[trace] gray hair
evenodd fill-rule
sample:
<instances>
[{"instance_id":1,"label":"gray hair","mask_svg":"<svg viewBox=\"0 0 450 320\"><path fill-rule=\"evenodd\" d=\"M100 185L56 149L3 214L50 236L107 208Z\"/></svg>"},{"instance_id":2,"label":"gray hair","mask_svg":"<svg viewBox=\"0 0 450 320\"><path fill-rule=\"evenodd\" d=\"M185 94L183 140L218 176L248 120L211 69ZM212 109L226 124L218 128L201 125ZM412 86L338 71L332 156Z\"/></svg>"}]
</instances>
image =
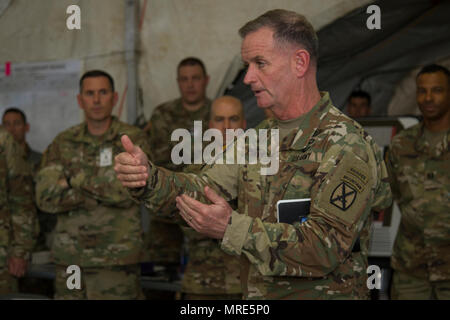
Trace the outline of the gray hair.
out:
<instances>
[{"instance_id":1,"label":"gray hair","mask_svg":"<svg viewBox=\"0 0 450 320\"><path fill-rule=\"evenodd\" d=\"M264 27L268 27L274 31L274 40L280 44L290 44L299 45L306 49L309 52L311 60L317 62L318 54L318 38L314 29L308 20L302 15L295 12L281 9L277 9L268 11L262 15L251 21L247 22L244 26L239 29L239 34L243 39L249 34L258 30Z\"/></svg>"}]
</instances>

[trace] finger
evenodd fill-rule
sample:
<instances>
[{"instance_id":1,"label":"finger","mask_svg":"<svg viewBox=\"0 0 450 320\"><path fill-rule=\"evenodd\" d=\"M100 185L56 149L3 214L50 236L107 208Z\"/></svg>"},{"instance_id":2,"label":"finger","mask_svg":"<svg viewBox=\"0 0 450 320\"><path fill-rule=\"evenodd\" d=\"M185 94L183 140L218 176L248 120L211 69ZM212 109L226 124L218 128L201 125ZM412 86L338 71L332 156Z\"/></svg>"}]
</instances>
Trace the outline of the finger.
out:
<instances>
[{"instance_id":1,"label":"finger","mask_svg":"<svg viewBox=\"0 0 450 320\"><path fill-rule=\"evenodd\" d=\"M12 263L10 269L10 274L17 277L18 272L17 267L15 263Z\"/></svg>"},{"instance_id":2,"label":"finger","mask_svg":"<svg viewBox=\"0 0 450 320\"><path fill-rule=\"evenodd\" d=\"M180 197L185 204L195 211L201 213L201 211L207 208L209 206L185 194L184 194L180 196Z\"/></svg>"},{"instance_id":3,"label":"finger","mask_svg":"<svg viewBox=\"0 0 450 320\"><path fill-rule=\"evenodd\" d=\"M20 277L26 276L25 275L27 270L27 266L25 264L22 268L20 275Z\"/></svg>"},{"instance_id":4,"label":"finger","mask_svg":"<svg viewBox=\"0 0 450 320\"><path fill-rule=\"evenodd\" d=\"M130 154L126 152L124 152L115 156L115 163L121 165L130 165L137 166L139 165L139 161Z\"/></svg>"},{"instance_id":5,"label":"finger","mask_svg":"<svg viewBox=\"0 0 450 320\"><path fill-rule=\"evenodd\" d=\"M148 176L148 174L146 173L142 173L132 174L128 173L124 174L125 173L120 173L116 175L118 179L123 182L144 182L147 180Z\"/></svg>"},{"instance_id":6,"label":"finger","mask_svg":"<svg viewBox=\"0 0 450 320\"><path fill-rule=\"evenodd\" d=\"M224 202L226 202L225 199L220 196L211 188L207 186L206 185L204 189L206 197L213 203L216 204L220 204Z\"/></svg>"},{"instance_id":7,"label":"finger","mask_svg":"<svg viewBox=\"0 0 450 320\"><path fill-rule=\"evenodd\" d=\"M148 172L144 166L126 165L116 164L114 168L115 172L118 174L122 174L127 175L129 174L144 175L148 176Z\"/></svg>"},{"instance_id":8,"label":"finger","mask_svg":"<svg viewBox=\"0 0 450 320\"><path fill-rule=\"evenodd\" d=\"M195 219L198 217L199 213L196 212L195 208L191 208L187 203L188 202L184 201L182 197L177 197L177 205L180 207L178 208L182 210L189 216L193 218L191 219Z\"/></svg>"},{"instance_id":9,"label":"finger","mask_svg":"<svg viewBox=\"0 0 450 320\"><path fill-rule=\"evenodd\" d=\"M135 155L136 149L135 151L135 147L133 143L127 135L123 135L121 138L121 141L124 148L126 152L132 155Z\"/></svg>"},{"instance_id":10,"label":"finger","mask_svg":"<svg viewBox=\"0 0 450 320\"><path fill-rule=\"evenodd\" d=\"M21 265L17 270L17 277L22 277L24 273L23 272L23 268Z\"/></svg>"},{"instance_id":11,"label":"finger","mask_svg":"<svg viewBox=\"0 0 450 320\"><path fill-rule=\"evenodd\" d=\"M192 228L197 231L198 231L198 227L196 221L191 217L193 216L188 215L182 207L177 200L177 204L176 206L178 209L180 214L187 224Z\"/></svg>"},{"instance_id":12,"label":"finger","mask_svg":"<svg viewBox=\"0 0 450 320\"><path fill-rule=\"evenodd\" d=\"M131 188L137 188L144 187L146 185L146 181L131 182L121 181L121 182L124 187Z\"/></svg>"}]
</instances>

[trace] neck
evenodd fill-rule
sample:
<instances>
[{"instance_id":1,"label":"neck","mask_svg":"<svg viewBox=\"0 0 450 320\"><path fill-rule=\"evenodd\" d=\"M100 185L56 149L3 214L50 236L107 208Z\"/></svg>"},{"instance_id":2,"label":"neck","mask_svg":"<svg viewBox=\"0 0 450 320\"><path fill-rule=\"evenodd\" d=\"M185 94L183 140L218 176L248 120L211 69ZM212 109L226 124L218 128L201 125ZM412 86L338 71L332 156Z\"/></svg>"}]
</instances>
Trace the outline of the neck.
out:
<instances>
[{"instance_id":1,"label":"neck","mask_svg":"<svg viewBox=\"0 0 450 320\"><path fill-rule=\"evenodd\" d=\"M206 98L205 100L205 98L201 100L201 101L193 103L188 103L183 100L182 99L182 104L183 106L187 111L194 112L200 109L205 103Z\"/></svg>"},{"instance_id":2,"label":"neck","mask_svg":"<svg viewBox=\"0 0 450 320\"><path fill-rule=\"evenodd\" d=\"M450 129L450 112L449 112L440 118L435 120L428 119L424 119L424 125L426 129L432 132L441 132L446 131Z\"/></svg>"},{"instance_id":3,"label":"neck","mask_svg":"<svg viewBox=\"0 0 450 320\"><path fill-rule=\"evenodd\" d=\"M86 120L89 133L94 136L100 136L104 134L109 128L111 124L112 120L112 116L100 121L92 120Z\"/></svg>"},{"instance_id":4,"label":"neck","mask_svg":"<svg viewBox=\"0 0 450 320\"><path fill-rule=\"evenodd\" d=\"M27 150L27 145L25 140L19 143L19 144L22 148L25 153Z\"/></svg>"},{"instance_id":5,"label":"neck","mask_svg":"<svg viewBox=\"0 0 450 320\"><path fill-rule=\"evenodd\" d=\"M321 98L320 93L318 89L316 81L307 80L302 84L300 85L293 95L290 96L287 105L278 109L282 110L281 114L277 114L277 118L280 120L288 120L297 118L310 111L318 102Z\"/></svg>"}]
</instances>

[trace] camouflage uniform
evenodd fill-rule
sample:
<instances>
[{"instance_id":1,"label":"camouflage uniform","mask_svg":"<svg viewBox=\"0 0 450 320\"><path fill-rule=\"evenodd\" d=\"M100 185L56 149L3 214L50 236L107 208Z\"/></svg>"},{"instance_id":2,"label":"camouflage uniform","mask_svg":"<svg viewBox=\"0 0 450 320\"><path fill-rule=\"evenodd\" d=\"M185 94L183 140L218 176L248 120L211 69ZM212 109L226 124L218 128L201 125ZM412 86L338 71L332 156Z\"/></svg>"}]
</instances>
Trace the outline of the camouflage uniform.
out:
<instances>
[{"instance_id":1,"label":"camouflage uniform","mask_svg":"<svg viewBox=\"0 0 450 320\"><path fill-rule=\"evenodd\" d=\"M10 293L17 290L17 282L9 273L7 267L7 261L8 257L18 257L28 260L35 242L37 221L36 220L36 214L32 196L32 178L30 169L24 160L24 156L23 151L10 134L0 125L0 295Z\"/></svg>"},{"instance_id":2,"label":"camouflage uniform","mask_svg":"<svg viewBox=\"0 0 450 320\"><path fill-rule=\"evenodd\" d=\"M178 219L181 220L180 225L187 241L187 247L189 256L182 280L182 291L184 295L184 299L192 300L197 299L205 300L210 299L219 299L224 300L241 299L242 295L240 276L240 262L238 257L227 254L220 249L220 242L200 234L186 224L182 218L177 214ZM196 165L192 165L185 168L184 172L197 173L201 171L202 166ZM230 203L233 209L237 208L236 200Z\"/></svg>"},{"instance_id":3,"label":"camouflage uniform","mask_svg":"<svg viewBox=\"0 0 450 320\"><path fill-rule=\"evenodd\" d=\"M401 132L393 138L389 155L389 169L392 180L392 189L401 211L402 217L394 247L391 263L394 270L393 289L393 298L422 299L429 299L433 294L438 298L450 299L450 170L450 130L442 134L441 139L433 145L427 140L423 122Z\"/></svg>"},{"instance_id":4,"label":"camouflage uniform","mask_svg":"<svg viewBox=\"0 0 450 320\"><path fill-rule=\"evenodd\" d=\"M35 151L30 148L28 144L26 144L25 147L25 156L27 161L31 167L33 173L37 172L37 171L39 168L40 162L42 157L42 153Z\"/></svg>"},{"instance_id":5,"label":"camouflage uniform","mask_svg":"<svg viewBox=\"0 0 450 320\"><path fill-rule=\"evenodd\" d=\"M37 214L39 230L36 245L33 251L45 251L50 249L51 238L51 234L56 224L56 216L42 211L38 209ZM33 182L36 174L39 168L40 162L42 157L42 153L32 150L27 143L25 146L25 157L27 162L31 168L33 175ZM33 194L34 192L34 186L33 188ZM35 196L32 197L35 199Z\"/></svg>"},{"instance_id":6,"label":"camouflage uniform","mask_svg":"<svg viewBox=\"0 0 450 320\"><path fill-rule=\"evenodd\" d=\"M140 209L130 198L126 190L117 179L113 168L115 155L123 151L120 138L124 133L134 138L144 152L149 152L146 135L139 129L122 122L113 117L110 128L100 137L93 136L88 132L86 123L75 126L58 135L43 155L41 166L36 178L36 197L38 206L44 211L58 214L52 250L53 263L65 268L69 265L77 265L90 274L103 268L110 273L112 268L130 266L137 272L143 245ZM65 285L59 288L58 284L65 281L56 278L56 298L78 298L76 290L68 291ZM140 288L131 277L128 284L130 288L119 292L133 292L129 295L117 295L116 298L137 298L141 293ZM97 287L88 287L83 297L88 298L92 295L91 290L97 290ZM104 298L111 299L111 292L105 292ZM57 278L62 273L57 272ZM103 288L108 285L103 282Z\"/></svg>"},{"instance_id":7,"label":"camouflage uniform","mask_svg":"<svg viewBox=\"0 0 450 320\"><path fill-rule=\"evenodd\" d=\"M171 134L176 129L183 128L193 132L193 122L196 120L202 121L203 130L208 130L209 113L211 101L207 98L205 105L195 112L189 112L183 107L181 98L160 105L156 107L150 120L151 126L149 131L150 143L152 153L151 160L157 165L175 171L183 171L184 165L175 165L171 160L171 151L178 141L171 141ZM171 220L160 217L156 217L153 215L150 222L149 231L146 235L146 242L149 249L149 260L159 264L171 264L178 267L180 261L180 257L183 241L183 234L179 226Z\"/></svg>"},{"instance_id":8,"label":"camouflage uniform","mask_svg":"<svg viewBox=\"0 0 450 320\"><path fill-rule=\"evenodd\" d=\"M368 299L368 293L366 272L370 224L372 219L371 210L378 211L389 206L392 202L386 168L379 150L372 138L365 133L361 126L346 116L331 104L328 93L322 93L322 98L309 112L301 117L301 124L284 137L280 145L280 166L277 174L270 176L260 176L261 164L216 164L204 169L199 176L191 174L177 174L155 167L150 162L150 175L146 187L130 190L135 197L145 201L149 207L172 205L177 194L182 191L204 202L203 187L208 184L227 200L238 198L238 212L234 210L220 246L227 253L241 256L241 279L244 297L251 299ZM279 199L311 198L311 208L308 221L292 224L276 223L276 204ZM261 123L258 128L277 128L277 120L271 119ZM352 250L359 236L360 250Z\"/></svg>"}]
</instances>

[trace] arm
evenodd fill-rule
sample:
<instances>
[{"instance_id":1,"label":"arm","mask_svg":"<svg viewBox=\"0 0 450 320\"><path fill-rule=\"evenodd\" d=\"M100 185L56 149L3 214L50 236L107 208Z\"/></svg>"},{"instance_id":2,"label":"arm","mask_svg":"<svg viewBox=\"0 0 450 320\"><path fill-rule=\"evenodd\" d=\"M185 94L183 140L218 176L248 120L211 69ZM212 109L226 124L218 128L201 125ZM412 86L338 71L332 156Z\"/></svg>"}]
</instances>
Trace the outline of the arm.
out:
<instances>
[{"instance_id":1,"label":"arm","mask_svg":"<svg viewBox=\"0 0 450 320\"><path fill-rule=\"evenodd\" d=\"M163 212L172 212L175 208L175 198L182 193L187 193L196 197L201 201L208 201L203 192L204 187L208 185L224 196L228 200L234 199L237 195L237 187L238 165L213 165L202 171L199 175L183 173L175 173L166 169L158 167L149 162L147 156L139 147L135 146L127 136L122 136L122 143L126 151L120 154L115 157L115 170L118 178L127 189L136 201L144 202L149 209L155 211L164 207Z\"/></svg>"},{"instance_id":2,"label":"arm","mask_svg":"<svg viewBox=\"0 0 450 320\"><path fill-rule=\"evenodd\" d=\"M94 167L95 174L90 174L84 170L80 170L74 177L70 179L70 185L74 188L79 189L81 193L87 197L93 198L105 205L110 205L124 207L129 207L134 204L129 194L116 177L110 166L102 168ZM133 140L140 149L147 154L151 152L147 141L148 139L146 135L139 129L134 129L131 136Z\"/></svg>"},{"instance_id":3,"label":"arm","mask_svg":"<svg viewBox=\"0 0 450 320\"><path fill-rule=\"evenodd\" d=\"M326 153L314 177L314 183L311 189L311 207L308 221L302 224L296 223L292 225L280 223L267 223L258 218L253 218L232 212L231 222L227 228L222 243L222 249L226 252L232 254L244 254L258 269L263 275L322 277L330 273L349 256L370 212L375 199L379 197L386 198L389 203L389 187L385 178L386 172L380 154L376 155L377 161L361 147L333 146ZM359 190L346 183L347 190L343 190L341 184L346 181L346 177L351 169L367 177L366 183L359 181ZM347 202L344 206L341 196L346 193ZM383 206L380 200L379 206Z\"/></svg>"},{"instance_id":4,"label":"arm","mask_svg":"<svg viewBox=\"0 0 450 320\"><path fill-rule=\"evenodd\" d=\"M95 200L91 199L87 199L82 195L80 191L73 188L69 185L69 181L65 171L64 164L61 158L61 155L58 143L61 143L58 137L47 149L44 153L41 162L40 169L36 176L36 201L39 208L45 212L54 213L62 213L70 211L78 207L83 204L87 206L91 205L95 206Z\"/></svg>"},{"instance_id":5,"label":"arm","mask_svg":"<svg viewBox=\"0 0 450 320\"><path fill-rule=\"evenodd\" d=\"M37 222L36 209L33 202L32 177L30 169L24 158L21 148L11 138L6 140L5 149L7 173L7 180L6 182L8 207L11 214L12 242L9 251L10 261L24 260L28 260L35 243L36 239ZM21 271L18 275L19 276L23 275Z\"/></svg>"},{"instance_id":6,"label":"arm","mask_svg":"<svg viewBox=\"0 0 450 320\"><path fill-rule=\"evenodd\" d=\"M391 143L391 144L388 150L387 160L386 164L389 176L389 180L391 188L394 198L398 201L400 198L400 193L398 179L397 180L398 174L398 165L399 161L398 160L397 145L397 141L395 138Z\"/></svg>"}]
</instances>

